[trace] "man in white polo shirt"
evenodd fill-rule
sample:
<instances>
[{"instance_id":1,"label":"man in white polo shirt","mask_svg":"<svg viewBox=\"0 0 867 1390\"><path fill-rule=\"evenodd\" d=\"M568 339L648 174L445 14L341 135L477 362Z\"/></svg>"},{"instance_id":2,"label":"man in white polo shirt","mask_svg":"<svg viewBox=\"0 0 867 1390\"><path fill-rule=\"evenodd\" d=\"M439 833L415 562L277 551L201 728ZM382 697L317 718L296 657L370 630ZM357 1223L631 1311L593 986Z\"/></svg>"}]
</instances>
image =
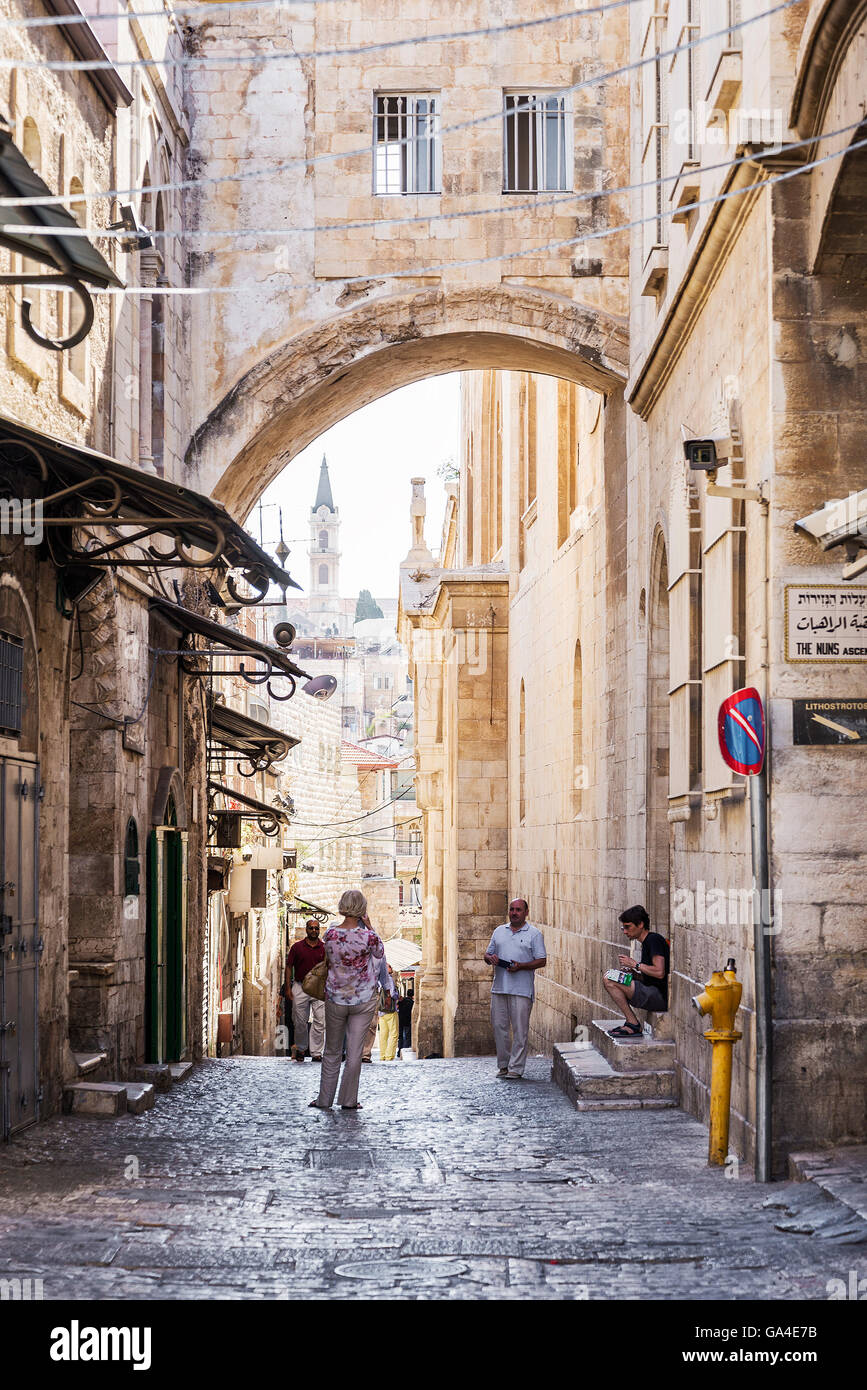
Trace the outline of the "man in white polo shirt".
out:
<instances>
[{"instance_id":1,"label":"man in white polo shirt","mask_svg":"<svg viewBox=\"0 0 867 1390\"><path fill-rule=\"evenodd\" d=\"M494 929L484 960L495 968L491 996L491 1017L497 1052L498 1078L516 1080L522 1078L528 1051L529 1022L534 998L534 972L546 964L546 950L541 932L527 921L528 903L520 898L509 904L509 921Z\"/></svg>"}]
</instances>

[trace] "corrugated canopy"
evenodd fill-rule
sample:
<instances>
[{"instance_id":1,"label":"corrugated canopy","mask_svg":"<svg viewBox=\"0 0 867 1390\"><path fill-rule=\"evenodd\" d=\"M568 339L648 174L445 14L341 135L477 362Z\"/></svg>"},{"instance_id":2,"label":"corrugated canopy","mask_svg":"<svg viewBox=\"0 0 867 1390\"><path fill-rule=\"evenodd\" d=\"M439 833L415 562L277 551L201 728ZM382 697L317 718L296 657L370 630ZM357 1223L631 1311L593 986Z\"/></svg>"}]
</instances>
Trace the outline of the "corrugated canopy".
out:
<instances>
[{"instance_id":1,"label":"corrugated canopy","mask_svg":"<svg viewBox=\"0 0 867 1390\"><path fill-rule=\"evenodd\" d=\"M151 610L156 611L184 631L202 636L216 645L242 653L253 655L271 665L276 673L294 677L309 679L308 673L302 670L292 661L283 649L260 642L259 640L167 600L155 598L150 601ZM262 725L269 734L275 732ZM297 741L290 739L290 746ZM224 714L235 713L224 710ZM256 721L247 720L251 724Z\"/></svg>"},{"instance_id":2,"label":"corrugated canopy","mask_svg":"<svg viewBox=\"0 0 867 1390\"><path fill-rule=\"evenodd\" d=\"M280 761L291 748L299 744L299 739L243 714L225 705L212 703L210 713L210 728L213 739L224 747L257 760L266 755L269 762Z\"/></svg>"},{"instance_id":3,"label":"corrugated canopy","mask_svg":"<svg viewBox=\"0 0 867 1390\"><path fill-rule=\"evenodd\" d=\"M281 588L301 588L218 503L211 498L169 480L123 465L113 458L86 447L53 437L0 415L0 465L20 468L39 480L39 489L31 494L44 500L44 523L54 533L66 524L115 530L105 546L73 551L74 558L88 564L141 565L194 563L203 569L210 564L240 571L262 597L271 581ZM169 554L147 544L143 560L130 555L128 549L162 533L175 538L176 550ZM138 535L117 534L120 526L139 527ZM188 553L194 550L205 552L205 560Z\"/></svg>"},{"instance_id":4,"label":"corrugated canopy","mask_svg":"<svg viewBox=\"0 0 867 1390\"><path fill-rule=\"evenodd\" d=\"M40 262L60 272L99 287L124 287L122 282L87 237L58 235L40 236L38 232L7 229L40 226L61 229L79 229L79 224L69 211L57 204L35 204L22 207L0 206L0 222L7 230L0 232L0 244L13 251ZM9 133L0 127L0 197L52 197L52 191L32 168L15 145Z\"/></svg>"}]
</instances>

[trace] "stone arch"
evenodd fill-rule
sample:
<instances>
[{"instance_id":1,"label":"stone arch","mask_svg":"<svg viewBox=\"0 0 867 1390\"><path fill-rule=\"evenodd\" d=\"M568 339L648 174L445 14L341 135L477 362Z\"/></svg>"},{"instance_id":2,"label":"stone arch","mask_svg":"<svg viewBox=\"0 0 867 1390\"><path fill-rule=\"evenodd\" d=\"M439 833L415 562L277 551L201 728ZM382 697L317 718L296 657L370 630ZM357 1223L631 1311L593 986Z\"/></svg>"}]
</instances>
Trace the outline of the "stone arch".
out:
<instances>
[{"instance_id":1,"label":"stone arch","mask_svg":"<svg viewBox=\"0 0 867 1390\"><path fill-rule=\"evenodd\" d=\"M197 430L186 454L194 485L222 501L236 517L244 518L261 492L293 457L330 426L390 391L435 374L486 368L536 372L566 378L608 395L621 391L628 369L628 334L626 320L599 309L516 284L475 288L444 289L437 287L370 300L294 335L245 374L220 401Z\"/></svg>"},{"instance_id":2,"label":"stone arch","mask_svg":"<svg viewBox=\"0 0 867 1390\"><path fill-rule=\"evenodd\" d=\"M188 827L184 786L180 771L177 767L165 766L159 769L153 802L151 820L152 825L159 826L166 824L166 816L170 799L174 802L178 830L187 830Z\"/></svg>"},{"instance_id":3,"label":"stone arch","mask_svg":"<svg viewBox=\"0 0 867 1390\"><path fill-rule=\"evenodd\" d=\"M855 126L846 137L849 147L867 138L862 78L867 64L867 0L825 0L814 5L805 27L798 57L798 68L792 103L791 123L802 139L814 139L809 158L817 158L840 148L841 137L829 138L829 132ZM867 253L853 245L852 223L861 216L867 189L867 151L848 149L845 155L815 169L811 174L809 269L817 274L844 275L846 280L863 281L867 260Z\"/></svg>"}]
</instances>

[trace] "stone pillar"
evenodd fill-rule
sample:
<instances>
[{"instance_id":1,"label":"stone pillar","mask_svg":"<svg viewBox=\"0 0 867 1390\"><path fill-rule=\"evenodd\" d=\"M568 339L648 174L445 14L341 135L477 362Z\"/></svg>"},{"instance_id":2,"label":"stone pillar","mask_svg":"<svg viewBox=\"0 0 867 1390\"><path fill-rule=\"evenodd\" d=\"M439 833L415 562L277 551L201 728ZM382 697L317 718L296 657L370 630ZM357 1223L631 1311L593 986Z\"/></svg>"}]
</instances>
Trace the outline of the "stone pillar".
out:
<instances>
[{"instance_id":1,"label":"stone pillar","mask_svg":"<svg viewBox=\"0 0 867 1390\"><path fill-rule=\"evenodd\" d=\"M507 741L508 577L499 569L493 573L471 570L444 572L438 611L443 613L449 658L445 692L444 740L447 772L443 797L447 826L444 853L444 1051L446 1055L486 1055L494 1050L490 1022L490 969L482 959L494 927L506 919L508 892L508 756Z\"/></svg>"},{"instance_id":2,"label":"stone pillar","mask_svg":"<svg viewBox=\"0 0 867 1390\"><path fill-rule=\"evenodd\" d=\"M139 467L150 474L156 472L152 449L152 322L153 304L151 295L140 295L139 300ZM162 259L154 250L140 253L139 264L142 286L152 287L156 285Z\"/></svg>"},{"instance_id":3,"label":"stone pillar","mask_svg":"<svg viewBox=\"0 0 867 1390\"><path fill-rule=\"evenodd\" d=\"M423 813L424 870L423 879L425 887L423 905L422 934L423 959L422 968L416 978L416 995L413 1013L413 1046L418 1056L423 1058L434 1053L443 1054L443 946L442 923L443 893L443 820L441 771L420 772L415 779L417 805Z\"/></svg>"}]
</instances>

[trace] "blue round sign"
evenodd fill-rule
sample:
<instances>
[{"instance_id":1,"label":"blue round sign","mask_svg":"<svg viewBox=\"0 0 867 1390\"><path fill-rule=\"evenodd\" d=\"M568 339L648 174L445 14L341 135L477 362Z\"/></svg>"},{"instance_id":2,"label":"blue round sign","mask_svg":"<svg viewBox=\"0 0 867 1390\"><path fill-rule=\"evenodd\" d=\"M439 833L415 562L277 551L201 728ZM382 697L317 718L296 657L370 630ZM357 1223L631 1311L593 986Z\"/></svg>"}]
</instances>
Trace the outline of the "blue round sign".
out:
<instances>
[{"instance_id":1,"label":"blue round sign","mask_svg":"<svg viewBox=\"0 0 867 1390\"><path fill-rule=\"evenodd\" d=\"M754 775L760 771L763 763L765 748L765 720L761 697L755 688L750 687L739 690L725 700L720 706L718 725L720 749L723 759L731 769L743 775Z\"/></svg>"}]
</instances>

